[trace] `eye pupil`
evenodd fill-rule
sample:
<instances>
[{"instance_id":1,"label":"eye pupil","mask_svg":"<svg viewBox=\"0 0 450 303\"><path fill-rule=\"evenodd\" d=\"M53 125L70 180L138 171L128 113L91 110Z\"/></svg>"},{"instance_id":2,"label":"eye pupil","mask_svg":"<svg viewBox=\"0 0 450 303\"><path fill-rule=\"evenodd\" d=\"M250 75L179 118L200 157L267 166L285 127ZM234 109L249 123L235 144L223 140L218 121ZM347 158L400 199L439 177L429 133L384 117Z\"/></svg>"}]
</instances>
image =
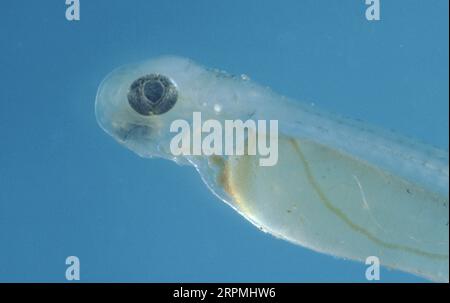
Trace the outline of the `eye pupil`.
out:
<instances>
[{"instance_id":1,"label":"eye pupil","mask_svg":"<svg viewBox=\"0 0 450 303\"><path fill-rule=\"evenodd\" d=\"M156 80L151 80L147 82L146 82L143 89L143 92L145 96L149 101L153 103L157 103L161 98L164 94L164 87L162 83L160 81Z\"/></svg>"}]
</instances>

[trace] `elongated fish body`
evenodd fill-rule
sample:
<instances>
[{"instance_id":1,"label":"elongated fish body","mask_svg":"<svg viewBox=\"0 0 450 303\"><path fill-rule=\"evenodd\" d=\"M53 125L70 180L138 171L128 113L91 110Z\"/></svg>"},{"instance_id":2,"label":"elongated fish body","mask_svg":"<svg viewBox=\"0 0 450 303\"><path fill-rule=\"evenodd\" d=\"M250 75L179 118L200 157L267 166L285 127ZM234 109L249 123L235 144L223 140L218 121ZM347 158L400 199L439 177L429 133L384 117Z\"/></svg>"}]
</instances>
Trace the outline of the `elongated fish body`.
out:
<instances>
[{"instance_id":1,"label":"elongated fish body","mask_svg":"<svg viewBox=\"0 0 450 303\"><path fill-rule=\"evenodd\" d=\"M245 77L232 76L220 71L205 68L187 59L176 57L163 57L119 68L108 75L99 87L96 102L96 115L100 126L120 143L143 157L161 157L194 166L212 192L260 229L277 237L322 253L364 262L368 256L377 256L383 265L422 276L434 281L448 281L449 262L448 152L416 142L408 138L355 121L321 111L315 108L279 95ZM203 120L214 119L222 123L226 120L279 120L278 134L268 132L266 136L278 136L278 162L272 166L260 166L259 156L189 155L174 156L169 146L175 134L169 130L173 120L182 119L193 125L193 112L200 112ZM130 106L130 92L136 80L148 75L163 75L172 81L178 93L176 102L171 109L162 114L143 115ZM247 140L248 148L256 142Z\"/></svg>"}]
</instances>

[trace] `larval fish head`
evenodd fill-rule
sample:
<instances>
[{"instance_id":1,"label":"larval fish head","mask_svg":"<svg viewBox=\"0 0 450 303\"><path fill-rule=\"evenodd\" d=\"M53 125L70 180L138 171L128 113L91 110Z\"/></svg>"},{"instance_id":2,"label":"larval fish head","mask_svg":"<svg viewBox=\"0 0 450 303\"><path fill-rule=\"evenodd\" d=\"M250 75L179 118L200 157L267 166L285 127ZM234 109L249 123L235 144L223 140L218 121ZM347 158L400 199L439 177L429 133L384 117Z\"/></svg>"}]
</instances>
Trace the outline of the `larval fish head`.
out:
<instances>
[{"instance_id":1,"label":"larval fish head","mask_svg":"<svg viewBox=\"0 0 450 303\"><path fill-rule=\"evenodd\" d=\"M105 77L98 89L95 105L95 111L98 123L110 135L120 143L143 157L160 157L182 162L183 159L173 156L169 149L171 140L175 134L170 132L170 125L174 120L183 119L192 125L193 112L201 112L202 120L213 119L235 119L241 117L243 110L247 112L252 111L248 96L258 89L245 77L235 77L218 70L207 69L188 59L172 56L165 56L139 63L119 67Z\"/></svg>"}]
</instances>

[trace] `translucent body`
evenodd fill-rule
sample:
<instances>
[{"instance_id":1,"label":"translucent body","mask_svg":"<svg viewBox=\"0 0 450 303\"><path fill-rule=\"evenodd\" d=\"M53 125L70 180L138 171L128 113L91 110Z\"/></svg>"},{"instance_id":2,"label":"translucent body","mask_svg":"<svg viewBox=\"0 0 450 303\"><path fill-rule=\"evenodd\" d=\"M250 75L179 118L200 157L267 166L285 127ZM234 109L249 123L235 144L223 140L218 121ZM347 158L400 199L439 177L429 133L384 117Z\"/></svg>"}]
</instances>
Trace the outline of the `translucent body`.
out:
<instances>
[{"instance_id":1,"label":"translucent body","mask_svg":"<svg viewBox=\"0 0 450 303\"><path fill-rule=\"evenodd\" d=\"M437 281L448 281L448 239L448 152L424 145L400 136L340 117L334 116L278 95L244 77L233 77L221 71L206 69L187 59L175 57L162 57L139 64L122 67L112 72L100 85L96 101L96 116L101 127L119 142L143 157L162 157L194 166L210 189L219 197L260 229L285 240L331 255L363 261L369 256L377 256L384 265L413 273ZM192 120L193 111L202 112L202 119L231 120L263 119L279 120L279 161L274 167L260 167L257 156L173 156L168 148L174 134L169 132L170 123L175 119ZM179 98L173 109L162 115L145 117L134 112L129 105L126 97L130 84L137 78L150 73L159 73L171 78L177 85Z\"/></svg>"}]
</instances>

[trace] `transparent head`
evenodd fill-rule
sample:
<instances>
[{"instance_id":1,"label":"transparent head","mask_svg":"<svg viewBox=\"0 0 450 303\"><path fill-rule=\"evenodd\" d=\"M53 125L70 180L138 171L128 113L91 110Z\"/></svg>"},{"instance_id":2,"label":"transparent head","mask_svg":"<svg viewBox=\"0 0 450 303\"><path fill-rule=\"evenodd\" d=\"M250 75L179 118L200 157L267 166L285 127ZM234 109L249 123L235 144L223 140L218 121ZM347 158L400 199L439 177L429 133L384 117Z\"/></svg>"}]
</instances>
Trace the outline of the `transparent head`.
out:
<instances>
[{"instance_id":1,"label":"transparent head","mask_svg":"<svg viewBox=\"0 0 450 303\"><path fill-rule=\"evenodd\" d=\"M101 127L116 140L142 157L162 157L180 162L184 160L176 157L170 153L170 141L174 134L170 132L170 124L177 119L182 119L191 124L193 112L201 112L202 120L213 118L219 120L240 118L243 111L254 112L248 98L251 87L247 78L231 76L221 71L207 69L188 59L171 56L166 56L139 63L120 67L113 71L103 80L98 89L95 105L96 118Z\"/></svg>"}]
</instances>

